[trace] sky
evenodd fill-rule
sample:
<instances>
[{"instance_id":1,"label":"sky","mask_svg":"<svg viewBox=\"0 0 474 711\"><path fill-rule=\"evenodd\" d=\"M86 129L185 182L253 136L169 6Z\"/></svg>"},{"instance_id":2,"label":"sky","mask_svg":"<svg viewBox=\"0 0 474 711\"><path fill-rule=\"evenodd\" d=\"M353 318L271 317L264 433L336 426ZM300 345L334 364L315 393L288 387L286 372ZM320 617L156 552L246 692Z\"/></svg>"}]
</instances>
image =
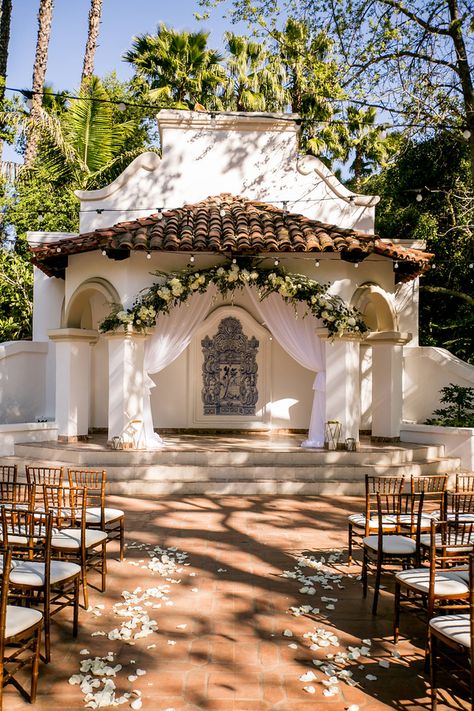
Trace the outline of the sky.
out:
<instances>
[{"instance_id":1,"label":"sky","mask_svg":"<svg viewBox=\"0 0 474 711\"><path fill-rule=\"evenodd\" d=\"M132 38L136 35L155 32L160 20L177 30L192 30L203 29L210 32L209 45L218 49L222 48L222 38L225 30L231 29L230 23L222 17L223 11L215 11L209 21L201 22L195 19L193 14L197 9L197 0L103 0L102 18L95 60L95 74L103 76L115 70L120 80L127 79L132 75L132 67L122 60L122 54L131 47ZM77 91L80 81L88 26L89 0L55 0L52 28L49 47L46 83L56 90ZM11 31L6 86L19 89L31 88L32 75L38 28L37 19L39 0L13 0ZM11 148L5 147L4 160L19 160Z\"/></svg>"}]
</instances>

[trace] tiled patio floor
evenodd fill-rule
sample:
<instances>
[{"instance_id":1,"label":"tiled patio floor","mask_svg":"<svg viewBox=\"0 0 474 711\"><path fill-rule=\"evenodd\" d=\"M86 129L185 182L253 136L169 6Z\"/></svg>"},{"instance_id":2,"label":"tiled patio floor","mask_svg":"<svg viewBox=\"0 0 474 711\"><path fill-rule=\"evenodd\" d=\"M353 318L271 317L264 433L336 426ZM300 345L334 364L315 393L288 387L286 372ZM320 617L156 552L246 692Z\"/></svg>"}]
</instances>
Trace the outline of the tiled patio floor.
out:
<instances>
[{"instance_id":1,"label":"tiled patio floor","mask_svg":"<svg viewBox=\"0 0 474 711\"><path fill-rule=\"evenodd\" d=\"M146 499L110 497L110 503L126 510L128 550L125 563L110 559L107 593L91 593L93 611L81 611L79 639L72 641L68 614L62 612L53 624L54 643L51 665L41 665L38 699L34 707L40 711L84 709L84 696L78 685L68 684L69 677L78 673L81 661L113 652L109 666L122 665L115 678L116 696L135 690L141 691L144 711L260 711L353 710L403 709L409 711L429 709L428 686L423 671L423 626L410 615L402 619L402 632L408 636L396 647L401 657L392 657L391 630L393 596L384 591L377 618L370 615L371 596L364 602L358 579L359 567L329 562L330 549L342 549L346 543L346 512L361 509L362 501L348 498L205 497ZM130 618L118 616L111 607L122 600L122 591L134 592L138 586L152 596L135 604L157 621L158 628L134 643L90 634L94 632L109 632ZM313 596L298 592L303 583L280 576L284 570L293 570L302 551L318 560L324 555L330 575L341 574L343 579L330 590L317 585ZM145 547L137 548L133 542L185 551L189 556L181 571L165 577L149 569L150 555ZM357 685L351 686L341 679L333 696L325 696L322 680L329 678L312 663L314 659L350 670ZM318 629L330 630L338 638L339 644L310 649L312 641L303 635ZM370 654L346 663L325 657L348 651L348 646L370 646ZM11 686L4 693L4 711L17 711L31 708ZM320 615L292 616L288 608L309 605L320 608ZM468 708L466 703L439 704L439 709ZM168 585L163 598L156 599L158 586ZM317 680L300 680L301 675L313 671ZM129 681L135 669L144 669L147 673ZM121 708L126 709L139 697L133 694ZM315 569L304 568L304 575L314 575ZM323 595L338 601L322 601ZM314 687L313 694L303 687Z\"/></svg>"}]
</instances>

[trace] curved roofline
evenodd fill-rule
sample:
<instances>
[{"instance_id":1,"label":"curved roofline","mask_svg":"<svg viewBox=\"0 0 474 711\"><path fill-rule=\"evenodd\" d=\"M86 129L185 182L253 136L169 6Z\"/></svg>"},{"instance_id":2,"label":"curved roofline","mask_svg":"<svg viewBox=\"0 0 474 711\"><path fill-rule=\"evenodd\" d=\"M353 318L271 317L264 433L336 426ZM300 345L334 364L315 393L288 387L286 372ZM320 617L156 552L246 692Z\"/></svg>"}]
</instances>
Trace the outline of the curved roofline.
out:
<instances>
[{"instance_id":1,"label":"curved roofline","mask_svg":"<svg viewBox=\"0 0 474 711\"><path fill-rule=\"evenodd\" d=\"M156 152L146 151L133 160L117 178L111 183L103 188L95 190L78 190L74 191L75 195L82 201L87 201L102 200L109 197L123 186L138 170L142 169L149 172L156 170L161 164L161 158Z\"/></svg>"},{"instance_id":2,"label":"curved roofline","mask_svg":"<svg viewBox=\"0 0 474 711\"><path fill-rule=\"evenodd\" d=\"M362 195L354 193L347 189L329 169L317 157L310 155L304 155L297 161L297 170L303 175L309 175L313 170L337 196L349 203L366 207L372 207L379 203L381 196Z\"/></svg>"}]
</instances>

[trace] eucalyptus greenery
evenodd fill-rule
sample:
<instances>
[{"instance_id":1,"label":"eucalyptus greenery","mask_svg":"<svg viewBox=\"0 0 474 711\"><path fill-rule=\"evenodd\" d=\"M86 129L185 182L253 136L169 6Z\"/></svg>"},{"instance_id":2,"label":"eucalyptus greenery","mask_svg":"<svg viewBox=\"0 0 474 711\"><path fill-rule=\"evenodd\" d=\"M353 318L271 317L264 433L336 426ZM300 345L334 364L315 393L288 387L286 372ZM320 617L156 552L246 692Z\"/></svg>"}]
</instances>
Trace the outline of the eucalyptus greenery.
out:
<instances>
[{"instance_id":1,"label":"eucalyptus greenery","mask_svg":"<svg viewBox=\"0 0 474 711\"><path fill-rule=\"evenodd\" d=\"M309 313L320 319L331 336L341 336L345 334L361 334L368 330L358 311L346 305L339 296L328 294L328 284L322 284L301 274L288 273L282 268L263 268L249 259L235 259L222 265L196 271L189 268L172 273L154 272L159 281L141 293L131 308L124 310L116 306L113 311L100 325L101 332L113 331L121 327L132 327L136 330L141 331L154 326L157 316L161 313L168 313L173 307L185 302L194 293L204 293L211 284L215 286L220 294L224 297L247 285L255 287L261 300L273 293L277 293L289 304L303 303Z\"/></svg>"}]
</instances>

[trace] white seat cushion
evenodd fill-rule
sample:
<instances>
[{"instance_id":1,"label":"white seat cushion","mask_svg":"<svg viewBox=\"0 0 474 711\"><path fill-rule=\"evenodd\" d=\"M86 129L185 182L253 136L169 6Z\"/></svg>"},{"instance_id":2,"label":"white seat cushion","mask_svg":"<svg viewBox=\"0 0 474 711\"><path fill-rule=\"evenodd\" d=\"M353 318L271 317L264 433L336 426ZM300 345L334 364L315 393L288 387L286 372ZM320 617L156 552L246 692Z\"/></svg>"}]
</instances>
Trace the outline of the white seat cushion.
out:
<instances>
[{"instance_id":1,"label":"white seat cushion","mask_svg":"<svg viewBox=\"0 0 474 711\"><path fill-rule=\"evenodd\" d=\"M415 527L417 523L416 517L412 517L411 514L401 514L398 518L398 523L411 526L412 522ZM431 526L431 520L428 516L422 515L420 522L420 529L425 529L430 530ZM395 522L397 521L397 517L392 517Z\"/></svg>"},{"instance_id":2,"label":"white seat cushion","mask_svg":"<svg viewBox=\"0 0 474 711\"><path fill-rule=\"evenodd\" d=\"M394 555L407 555L414 554L416 550L416 542L413 540L407 537L396 535L385 535L381 538L383 539L382 546L383 553ZM371 535L363 539L363 544L374 551L378 550L378 535Z\"/></svg>"},{"instance_id":3,"label":"white seat cushion","mask_svg":"<svg viewBox=\"0 0 474 711\"><path fill-rule=\"evenodd\" d=\"M365 514L353 514L348 517L348 521L355 527L364 528L365 530L366 520ZM369 530L378 530L379 524L378 517L369 519ZM383 521L383 526L384 530L394 530L394 527L391 520L385 525L386 521Z\"/></svg>"},{"instance_id":4,"label":"white seat cushion","mask_svg":"<svg viewBox=\"0 0 474 711\"><path fill-rule=\"evenodd\" d=\"M42 587L45 583L45 567L44 563L35 561L13 561L13 566L10 575L10 581L12 585L24 585L34 587ZM51 585L59 583L75 575L80 574L81 568L77 564L66 561L51 561L50 568L50 581Z\"/></svg>"},{"instance_id":5,"label":"white seat cushion","mask_svg":"<svg viewBox=\"0 0 474 711\"><path fill-rule=\"evenodd\" d=\"M449 595L465 595L469 590L469 586L456 571L440 570L435 573L434 594L438 596ZM396 580L422 593L428 593L430 585L430 572L428 568L418 568L401 571L396 574Z\"/></svg>"},{"instance_id":6,"label":"white seat cushion","mask_svg":"<svg viewBox=\"0 0 474 711\"><path fill-rule=\"evenodd\" d=\"M100 507L91 507L86 509L86 522L91 523L100 524L101 520L101 511ZM105 523L109 523L120 518L124 516L124 512L121 510L113 508L107 508L107 506L104 510L104 519Z\"/></svg>"},{"instance_id":7,"label":"white seat cushion","mask_svg":"<svg viewBox=\"0 0 474 711\"><path fill-rule=\"evenodd\" d=\"M7 605L6 614L6 628L5 635L6 639L13 637L28 629L39 622L40 622L43 616L41 612L35 609L10 605Z\"/></svg>"},{"instance_id":8,"label":"white seat cushion","mask_svg":"<svg viewBox=\"0 0 474 711\"><path fill-rule=\"evenodd\" d=\"M456 518L456 514L452 513L447 514L446 520L453 521L457 518L460 522L467 523L474 523L474 512L471 513L460 513ZM441 510L436 510L431 513L431 517L436 520L439 520L441 517Z\"/></svg>"},{"instance_id":9,"label":"white seat cushion","mask_svg":"<svg viewBox=\"0 0 474 711\"><path fill-rule=\"evenodd\" d=\"M444 636L467 648L471 647L470 626L470 618L469 614L459 614L455 615L447 615L432 618L429 623L431 629L438 631Z\"/></svg>"},{"instance_id":10,"label":"white seat cushion","mask_svg":"<svg viewBox=\"0 0 474 711\"><path fill-rule=\"evenodd\" d=\"M81 528L74 528L72 529L66 528L60 530L52 536L51 543L51 548L58 548L66 550L76 550L80 548L81 544ZM100 530L90 529L86 529L85 534L85 544L86 548L92 547L102 542L107 538L107 534Z\"/></svg>"}]
</instances>

